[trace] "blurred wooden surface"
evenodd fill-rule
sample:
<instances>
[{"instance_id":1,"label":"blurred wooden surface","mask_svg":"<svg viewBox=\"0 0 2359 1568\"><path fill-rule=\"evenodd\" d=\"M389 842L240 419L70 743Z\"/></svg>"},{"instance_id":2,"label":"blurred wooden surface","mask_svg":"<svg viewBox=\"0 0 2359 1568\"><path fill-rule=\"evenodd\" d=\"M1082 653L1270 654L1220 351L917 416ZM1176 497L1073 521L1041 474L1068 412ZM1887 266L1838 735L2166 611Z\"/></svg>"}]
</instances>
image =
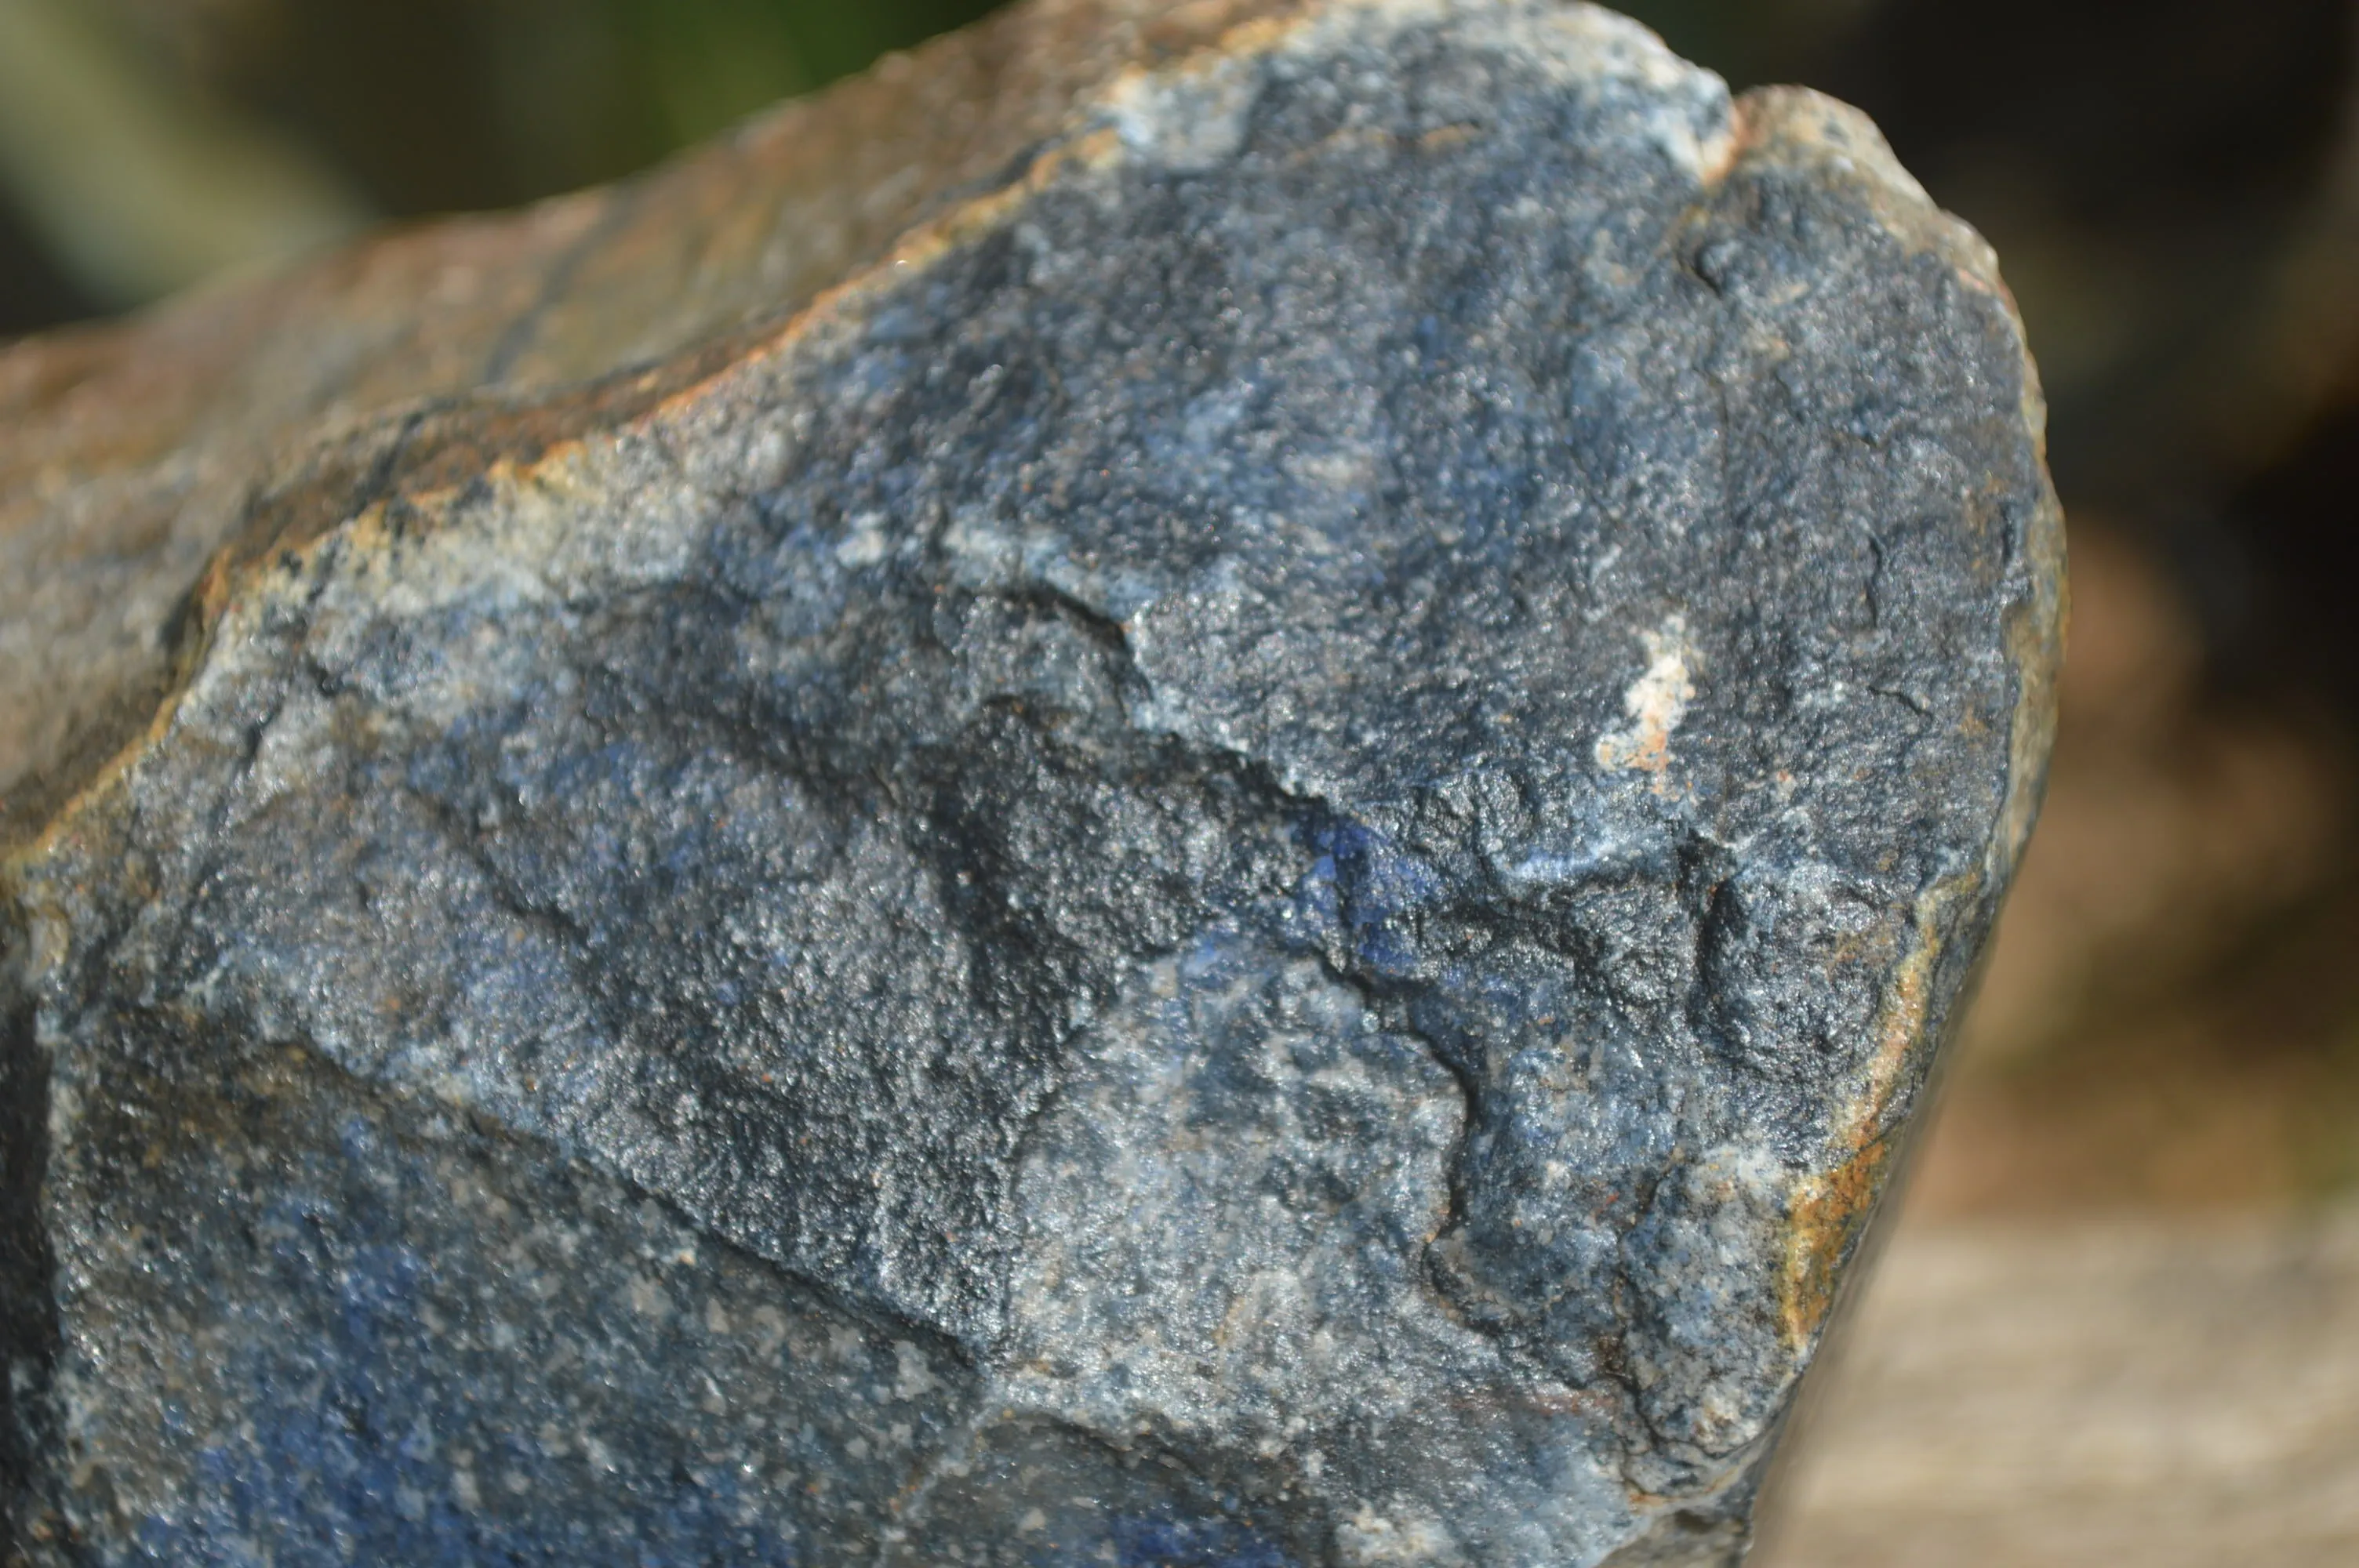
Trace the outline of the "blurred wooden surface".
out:
<instances>
[{"instance_id":1,"label":"blurred wooden surface","mask_svg":"<svg viewBox=\"0 0 2359 1568\"><path fill-rule=\"evenodd\" d=\"M2253 1216L1962 1221L1906 1217L1862 1305L1853 1339L1802 1441L1784 1530L1754 1556L1755 1568L2323 1568L2359 1562L2359 1207L2298 1217Z\"/></svg>"}]
</instances>

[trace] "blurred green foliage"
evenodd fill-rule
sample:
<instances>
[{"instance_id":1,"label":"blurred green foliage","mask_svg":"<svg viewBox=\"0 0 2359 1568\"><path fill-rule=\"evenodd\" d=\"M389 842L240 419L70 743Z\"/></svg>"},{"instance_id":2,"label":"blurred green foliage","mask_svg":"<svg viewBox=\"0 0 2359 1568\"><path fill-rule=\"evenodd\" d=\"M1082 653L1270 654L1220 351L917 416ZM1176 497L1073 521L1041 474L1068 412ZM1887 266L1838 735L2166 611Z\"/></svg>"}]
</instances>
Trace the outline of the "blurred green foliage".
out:
<instances>
[{"instance_id":1,"label":"blurred green foliage","mask_svg":"<svg viewBox=\"0 0 2359 1568\"><path fill-rule=\"evenodd\" d=\"M880 55L973 20L993 7L990 0L103 0L120 9L131 28L192 74L330 153L386 208L400 212L497 206L619 176L715 133L769 103L858 70Z\"/></svg>"},{"instance_id":2,"label":"blurred green foliage","mask_svg":"<svg viewBox=\"0 0 2359 1568\"><path fill-rule=\"evenodd\" d=\"M994 8L996 0L98 0L119 9L149 38L171 38L182 59L211 56L198 70L333 154L386 205L401 211L498 205L616 176L712 135L769 103L859 70L880 55L968 23ZM1811 59L1817 46L1868 8L1875 0L1625 0L1625 6L1686 52L1744 81L1784 74Z\"/></svg>"}]
</instances>

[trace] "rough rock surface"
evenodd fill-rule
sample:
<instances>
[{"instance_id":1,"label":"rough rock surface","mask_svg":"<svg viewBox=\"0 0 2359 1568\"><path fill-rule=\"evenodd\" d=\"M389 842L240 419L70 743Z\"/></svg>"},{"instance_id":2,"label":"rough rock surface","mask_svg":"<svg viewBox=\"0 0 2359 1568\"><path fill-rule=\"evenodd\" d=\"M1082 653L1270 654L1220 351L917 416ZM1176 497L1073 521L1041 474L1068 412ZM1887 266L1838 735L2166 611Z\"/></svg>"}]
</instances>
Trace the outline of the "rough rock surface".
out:
<instances>
[{"instance_id":1,"label":"rough rock surface","mask_svg":"<svg viewBox=\"0 0 2359 1568\"><path fill-rule=\"evenodd\" d=\"M2047 740L2062 564L2033 379L1987 252L1929 204L1856 114L1797 91L1742 100L1616 16L1535 0L1338 0L1306 5L1035 6L622 193L367 250L99 339L24 346L0 362L16 423L0 474L0 553L122 610L71 672L13 650L5 1183L5 1478L17 1547L38 1563L1680 1563L1733 1561L1765 1462L2027 828ZM826 169L828 127L919 116L933 92L963 107L962 130L909 129L903 173ZM186 380L102 414L106 390L177 342ZM451 279L467 245L508 264Z\"/></svg>"}]
</instances>

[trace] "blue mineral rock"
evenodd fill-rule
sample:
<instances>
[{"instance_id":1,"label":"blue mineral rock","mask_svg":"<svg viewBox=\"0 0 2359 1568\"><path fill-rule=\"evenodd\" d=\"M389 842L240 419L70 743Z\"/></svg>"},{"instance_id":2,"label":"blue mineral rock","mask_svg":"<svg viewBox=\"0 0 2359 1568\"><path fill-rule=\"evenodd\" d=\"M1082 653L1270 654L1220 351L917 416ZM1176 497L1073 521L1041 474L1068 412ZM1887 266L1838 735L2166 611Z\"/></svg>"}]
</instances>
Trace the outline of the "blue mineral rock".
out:
<instances>
[{"instance_id":1,"label":"blue mineral rock","mask_svg":"<svg viewBox=\"0 0 2359 1568\"><path fill-rule=\"evenodd\" d=\"M1627 20L1552 0L1042 0L614 193L395 239L118 330L65 382L52 343L0 355L16 431L0 438L0 609L107 582L120 610L63 675L18 656L0 679L9 787L0 985L0 1478L13 1548L28 1563L1547 1565L1734 1563L1770 1454L2031 823L2050 726L2062 565L2035 375L1986 247L1930 203L1860 115L1800 90L1731 95ZM68 400L177 353L183 380L121 404L112 444L72 433Z\"/></svg>"}]
</instances>

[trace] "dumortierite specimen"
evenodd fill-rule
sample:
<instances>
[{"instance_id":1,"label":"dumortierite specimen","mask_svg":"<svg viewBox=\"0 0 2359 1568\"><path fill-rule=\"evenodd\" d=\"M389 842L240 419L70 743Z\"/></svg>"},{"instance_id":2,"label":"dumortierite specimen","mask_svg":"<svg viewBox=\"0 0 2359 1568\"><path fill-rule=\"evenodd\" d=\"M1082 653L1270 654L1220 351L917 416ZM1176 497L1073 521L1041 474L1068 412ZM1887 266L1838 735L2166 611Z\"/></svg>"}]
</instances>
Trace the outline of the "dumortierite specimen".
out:
<instances>
[{"instance_id":1,"label":"dumortierite specimen","mask_svg":"<svg viewBox=\"0 0 2359 1568\"><path fill-rule=\"evenodd\" d=\"M184 508L126 559L189 593L123 636L162 651L109 697L134 713L12 851L5 1011L5 1474L16 1546L35 1563L1586 1564L1733 1562L1765 1462L2027 828L2046 743L2062 561L2022 337L1981 243L1932 208L1855 114L1799 91L1742 99L1613 15L1533 0L1333 0L1217 6L1050 5L886 70L906 114L958 70L987 138L1030 126L990 176L887 190L897 227L762 317L756 265L647 250L645 222L586 223L469 373L493 393L367 408L325 373L236 463L200 418L9 503L103 532L115 496L197 495L228 464L238 504ZM606 378L510 373L575 279L636 266L756 304L661 340L619 332ZM757 198L754 157L658 175L628 200L661 206L696 178L712 233ZM271 330L299 336L333 306L313 272ZM1008 43L1091 39L1073 82Z\"/></svg>"}]
</instances>

